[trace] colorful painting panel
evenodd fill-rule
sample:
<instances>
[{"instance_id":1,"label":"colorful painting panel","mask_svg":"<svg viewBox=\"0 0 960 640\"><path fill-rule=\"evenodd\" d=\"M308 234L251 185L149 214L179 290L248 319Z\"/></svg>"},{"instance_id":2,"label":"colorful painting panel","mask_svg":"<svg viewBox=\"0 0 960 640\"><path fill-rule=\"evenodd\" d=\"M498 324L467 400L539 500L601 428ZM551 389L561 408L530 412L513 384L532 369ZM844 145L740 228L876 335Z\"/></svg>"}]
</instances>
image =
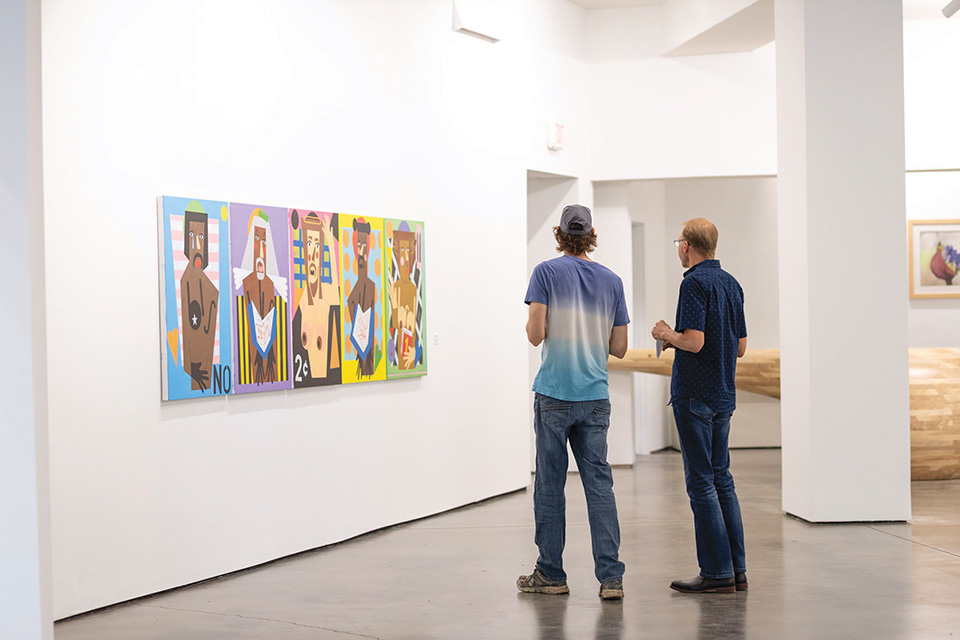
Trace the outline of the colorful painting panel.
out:
<instances>
[{"instance_id":1,"label":"colorful painting panel","mask_svg":"<svg viewBox=\"0 0 960 640\"><path fill-rule=\"evenodd\" d=\"M383 222L381 218L357 217L339 214L342 261L341 280L342 309L343 365L342 382L346 384L386 379L386 371L383 290Z\"/></svg>"},{"instance_id":2,"label":"colorful painting panel","mask_svg":"<svg viewBox=\"0 0 960 640\"><path fill-rule=\"evenodd\" d=\"M909 222L910 298L960 298L960 230L960 220L914 220Z\"/></svg>"},{"instance_id":3,"label":"colorful painting panel","mask_svg":"<svg viewBox=\"0 0 960 640\"><path fill-rule=\"evenodd\" d=\"M292 388L290 357L290 315L288 307L290 288L290 251L288 209L248 204L230 203L231 267L231 306L233 310L233 332L235 344L235 393L248 393Z\"/></svg>"},{"instance_id":4,"label":"colorful painting panel","mask_svg":"<svg viewBox=\"0 0 960 640\"><path fill-rule=\"evenodd\" d=\"M160 240L162 385L162 399L166 401L224 395L231 393L233 387L232 370L233 355L230 326L230 279L228 209L226 202L162 196L158 200L158 227Z\"/></svg>"},{"instance_id":5,"label":"colorful painting panel","mask_svg":"<svg viewBox=\"0 0 960 640\"><path fill-rule=\"evenodd\" d=\"M426 349L424 243L424 222L388 218L385 222L386 261L385 291L386 299L386 374L388 379L425 375L427 371Z\"/></svg>"},{"instance_id":6,"label":"colorful painting panel","mask_svg":"<svg viewBox=\"0 0 960 640\"><path fill-rule=\"evenodd\" d=\"M341 258L339 237L338 214L314 211L309 209L289 209L291 270L293 285L293 314L291 338L291 358L294 388L337 384L341 383L342 361L340 275Z\"/></svg>"}]
</instances>

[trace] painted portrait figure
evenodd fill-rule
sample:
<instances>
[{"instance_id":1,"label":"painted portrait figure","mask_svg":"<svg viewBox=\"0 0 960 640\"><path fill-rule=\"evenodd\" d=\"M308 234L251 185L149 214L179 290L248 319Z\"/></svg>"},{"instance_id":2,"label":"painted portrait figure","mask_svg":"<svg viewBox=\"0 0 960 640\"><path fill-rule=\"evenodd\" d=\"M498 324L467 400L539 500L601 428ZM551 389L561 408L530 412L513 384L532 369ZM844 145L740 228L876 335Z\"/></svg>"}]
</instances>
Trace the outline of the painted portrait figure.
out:
<instances>
[{"instance_id":1,"label":"painted portrait figure","mask_svg":"<svg viewBox=\"0 0 960 640\"><path fill-rule=\"evenodd\" d=\"M293 243L302 255L302 275L297 275L296 292L298 299L293 321L292 339L294 358L294 387L323 384L338 384L341 379L340 310L340 288L337 270L339 258L337 248L337 215L309 212L303 215L296 210L291 210L291 223L299 234L299 240Z\"/></svg>"},{"instance_id":2,"label":"painted portrait figure","mask_svg":"<svg viewBox=\"0 0 960 640\"><path fill-rule=\"evenodd\" d=\"M204 271L208 265L209 246L208 217L198 201L191 201L184 212L183 252L188 262L180 281L181 305L181 328L183 344L183 356L182 363L184 370L191 378L191 389L203 392L210 388L219 304L219 291Z\"/></svg>"},{"instance_id":3,"label":"painted portrait figure","mask_svg":"<svg viewBox=\"0 0 960 640\"><path fill-rule=\"evenodd\" d=\"M286 278L280 275L270 224L270 217L262 207L253 209L248 220L246 244L243 248L243 260L239 268L234 268L234 286L240 293L238 304L237 340L242 342L238 369L242 368L240 384L264 385L286 380L286 357L280 344L286 335L285 301L287 296Z\"/></svg>"}]
</instances>

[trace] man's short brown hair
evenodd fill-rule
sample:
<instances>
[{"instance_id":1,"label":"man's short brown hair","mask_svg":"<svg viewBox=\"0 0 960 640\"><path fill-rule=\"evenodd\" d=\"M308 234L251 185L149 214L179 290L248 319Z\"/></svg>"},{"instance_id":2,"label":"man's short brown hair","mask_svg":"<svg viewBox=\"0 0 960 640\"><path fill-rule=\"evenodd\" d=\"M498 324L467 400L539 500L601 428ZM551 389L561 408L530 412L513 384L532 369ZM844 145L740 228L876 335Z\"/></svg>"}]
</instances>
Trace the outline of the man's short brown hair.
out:
<instances>
[{"instance_id":1,"label":"man's short brown hair","mask_svg":"<svg viewBox=\"0 0 960 640\"><path fill-rule=\"evenodd\" d=\"M707 259L714 259L716 250L718 242L718 231L716 227L710 220L703 218L695 218L685 222L682 230L681 237L689 243L692 248Z\"/></svg>"},{"instance_id":2,"label":"man's short brown hair","mask_svg":"<svg viewBox=\"0 0 960 640\"><path fill-rule=\"evenodd\" d=\"M575 235L566 233L560 230L560 226L555 226L553 229L557 245L556 250L559 252L566 252L578 256L592 251L596 248L597 242L597 236L593 230L584 235Z\"/></svg>"}]
</instances>

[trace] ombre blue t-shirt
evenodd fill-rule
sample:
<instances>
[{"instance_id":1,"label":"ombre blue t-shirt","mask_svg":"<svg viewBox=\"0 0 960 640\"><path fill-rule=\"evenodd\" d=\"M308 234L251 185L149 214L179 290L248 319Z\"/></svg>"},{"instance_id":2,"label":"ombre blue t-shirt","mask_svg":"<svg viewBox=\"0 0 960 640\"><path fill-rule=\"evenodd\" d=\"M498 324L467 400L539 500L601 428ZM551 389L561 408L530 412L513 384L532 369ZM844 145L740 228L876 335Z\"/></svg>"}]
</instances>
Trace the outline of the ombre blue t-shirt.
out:
<instances>
[{"instance_id":1,"label":"ombre blue t-shirt","mask_svg":"<svg viewBox=\"0 0 960 640\"><path fill-rule=\"evenodd\" d=\"M532 387L535 392L561 400L580 401L608 399L607 363L612 327L627 325L630 321L627 311L622 282L619 276L601 264L567 255L563 256L540 263L533 271L525 300L527 304L537 302L547 306L546 337L542 344L541 365Z\"/></svg>"}]
</instances>

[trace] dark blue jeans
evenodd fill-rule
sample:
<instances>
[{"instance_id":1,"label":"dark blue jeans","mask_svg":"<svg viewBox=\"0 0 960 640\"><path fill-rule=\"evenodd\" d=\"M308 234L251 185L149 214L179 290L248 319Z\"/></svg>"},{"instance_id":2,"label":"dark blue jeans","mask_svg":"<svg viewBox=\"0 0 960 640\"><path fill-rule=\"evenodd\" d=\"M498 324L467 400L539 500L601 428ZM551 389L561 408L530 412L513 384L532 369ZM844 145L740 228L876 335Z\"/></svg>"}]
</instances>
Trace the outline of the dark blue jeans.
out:
<instances>
[{"instance_id":1,"label":"dark blue jeans","mask_svg":"<svg viewBox=\"0 0 960 640\"><path fill-rule=\"evenodd\" d=\"M694 517L697 553L701 576L709 578L730 578L737 572L746 572L743 528L740 508L729 466L730 462L728 444L731 412L717 412L696 399L683 399L674 403L673 408L678 430L685 473L686 487Z\"/></svg>"},{"instance_id":2,"label":"dark blue jeans","mask_svg":"<svg viewBox=\"0 0 960 640\"><path fill-rule=\"evenodd\" d=\"M611 407L609 400L571 402L536 394L535 402L536 468L534 503L536 529L535 540L539 548L538 566L547 577L554 580L566 580L562 564L562 555L565 543L565 497L564 490L568 466L567 443L568 439L578 466L587 504L596 577L601 582L621 577L625 566L618 558L620 534L611 468L607 462L607 436Z\"/></svg>"}]
</instances>

